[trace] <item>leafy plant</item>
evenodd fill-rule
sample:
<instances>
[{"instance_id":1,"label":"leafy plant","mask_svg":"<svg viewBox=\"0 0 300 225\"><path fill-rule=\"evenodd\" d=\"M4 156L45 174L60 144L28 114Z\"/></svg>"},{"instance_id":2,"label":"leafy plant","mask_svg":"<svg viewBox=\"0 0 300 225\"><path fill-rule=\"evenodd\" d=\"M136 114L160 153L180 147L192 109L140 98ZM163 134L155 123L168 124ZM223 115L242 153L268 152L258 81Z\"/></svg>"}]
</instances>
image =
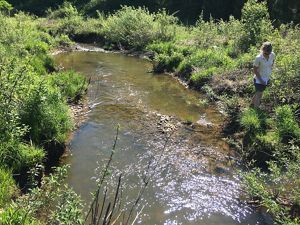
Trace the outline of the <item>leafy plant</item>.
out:
<instances>
[{"instance_id":1,"label":"leafy plant","mask_svg":"<svg viewBox=\"0 0 300 225\"><path fill-rule=\"evenodd\" d=\"M276 108L275 112L276 114L276 130L278 134L280 139L283 143L287 143L292 140L299 140L300 136L300 128L296 120L295 119L294 113L292 109L289 105L283 105L285 106L280 106Z\"/></svg>"},{"instance_id":2,"label":"leafy plant","mask_svg":"<svg viewBox=\"0 0 300 225\"><path fill-rule=\"evenodd\" d=\"M13 178L12 177L12 172L6 169L0 168L0 207L2 208L9 203L13 196L17 194L17 187Z\"/></svg>"},{"instance_id":3,"label":"leafy plant","mask_svg":"<svg viewBox=\"0 0 300 225\"><path fill-rule=\"evenodd\" d=\"M273 27L271 23L269 14L266 2L260 2L260 3L256 0L248 0L245 4L242 10L242 15L241 20L243 24L243 29L245 33L243 37L241 39L240 47L246 51L252 45L260 45L265 38L270 34L271 34Z\"/></svg>"},{"instance_id":4,"label":"leafy plant","mask_svg":"<svg viewBox=\"0 0 300 225\"><path fill-rule=\"evenodd\" d=\"M67 102L78 102L78 101L84 94L86 92L88 83L84 76L81 75L73 71L68 71L64 72L54 73L49 76L50 82L50 84L58 88L63 97L69 101Z\"/></svg>"}]
</instances>

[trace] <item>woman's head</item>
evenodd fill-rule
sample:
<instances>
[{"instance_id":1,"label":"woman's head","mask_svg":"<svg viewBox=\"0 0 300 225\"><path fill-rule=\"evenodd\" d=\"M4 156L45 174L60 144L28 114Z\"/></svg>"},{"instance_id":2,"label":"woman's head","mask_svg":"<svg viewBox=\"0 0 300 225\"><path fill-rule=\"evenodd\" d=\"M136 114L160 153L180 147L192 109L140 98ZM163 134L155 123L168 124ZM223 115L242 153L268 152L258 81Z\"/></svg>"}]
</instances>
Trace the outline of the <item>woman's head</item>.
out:
<instances>
[{"instance_id":1,"label":"woman's head","mask_svg":"<svg viewBox=\"0 0 300 225\"><path fill-rule=\"evenodd\" d=\"M269 55L272 51L272 44L269 42L264 42L261 47L261 51L265 54Z\"/></svg>"}]
</instances>

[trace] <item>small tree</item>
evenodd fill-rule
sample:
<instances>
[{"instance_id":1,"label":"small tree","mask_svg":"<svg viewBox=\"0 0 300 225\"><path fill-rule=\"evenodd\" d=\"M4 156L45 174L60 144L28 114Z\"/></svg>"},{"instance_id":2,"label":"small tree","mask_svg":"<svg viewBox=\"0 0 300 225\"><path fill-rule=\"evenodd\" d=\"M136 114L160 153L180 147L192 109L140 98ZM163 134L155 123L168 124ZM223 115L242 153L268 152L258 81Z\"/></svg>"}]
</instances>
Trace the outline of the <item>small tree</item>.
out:
<instances>
[{"instance_id":1,"label":"small tree","mask_svg":"<svg viewBox=\"0 0 300 225\"><path fill-rule=\"evenodd\" d=\"M246 50L252 45L261 44L261 43L266 37L272 31L273 27L271 23L269 14L266 2L260 2L260 3L256 0L248 0L245 4L242 10L242 15L241 20L243 24L243 27L245 34L242 41L241 45L242 49Z\"/></svg>"}]
</instances>

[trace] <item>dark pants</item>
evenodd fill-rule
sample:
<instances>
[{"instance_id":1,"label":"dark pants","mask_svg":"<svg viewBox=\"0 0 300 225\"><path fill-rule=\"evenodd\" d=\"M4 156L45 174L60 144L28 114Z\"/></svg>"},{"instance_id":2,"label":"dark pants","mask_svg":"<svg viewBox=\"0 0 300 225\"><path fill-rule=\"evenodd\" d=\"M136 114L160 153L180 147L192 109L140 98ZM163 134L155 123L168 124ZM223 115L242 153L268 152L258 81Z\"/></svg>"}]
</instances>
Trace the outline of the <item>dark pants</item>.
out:
<instances>
[{"instance_id":1,"label":"dark pants","mask_svg":"<svg viewBox=\"0 0 300 225\"><path fill-rule=\"evenodd\" d=\"M254 77L254 84L256 92L263 92L266 88L268 85L269 84L265 85L256 83L256 79Z\"/></svg>"}]
</instances>

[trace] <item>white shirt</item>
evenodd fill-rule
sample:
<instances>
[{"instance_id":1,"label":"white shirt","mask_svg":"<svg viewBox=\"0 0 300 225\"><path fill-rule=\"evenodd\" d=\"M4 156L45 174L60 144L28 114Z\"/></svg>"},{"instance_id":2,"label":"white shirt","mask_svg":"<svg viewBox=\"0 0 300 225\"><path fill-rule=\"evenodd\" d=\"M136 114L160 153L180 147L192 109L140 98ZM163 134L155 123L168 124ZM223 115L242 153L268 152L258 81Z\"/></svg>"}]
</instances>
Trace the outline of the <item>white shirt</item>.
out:
<instances>
[{"instance_id":1,"label":"white shirt","mask_svg":"<svg viewBox=\"0 0 300 225\"><path fill-rule=\"evenodd\" d=\"M263 55L263 53L261 53L258 55L257 55L253 64L253 66L258 67L258 71L263 81L267 83L269 81L272 71L273 63L274 65L275 55L273 51L269 56L269 59L266 59ZM261 83L255 74L254 78L256 83L261 84Z\"/></svg>"}]
</instances>

